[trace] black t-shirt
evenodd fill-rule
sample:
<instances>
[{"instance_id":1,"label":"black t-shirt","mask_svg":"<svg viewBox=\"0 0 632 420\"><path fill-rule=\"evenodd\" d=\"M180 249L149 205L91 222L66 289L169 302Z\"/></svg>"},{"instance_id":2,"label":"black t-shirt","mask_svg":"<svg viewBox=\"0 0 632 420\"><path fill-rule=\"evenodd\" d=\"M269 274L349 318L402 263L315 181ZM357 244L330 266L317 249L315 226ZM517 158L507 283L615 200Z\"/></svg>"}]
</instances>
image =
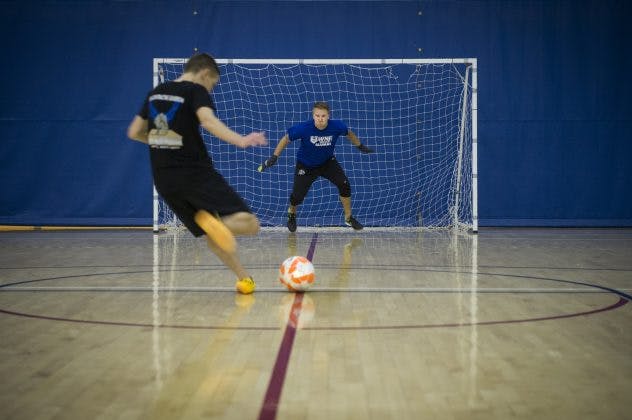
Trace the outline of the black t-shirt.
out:
<instances>
[{"instance_id":1,"label":"black t-shirt","mask_svg":"<svg viewBox=\"0 0 632 420\"><path fill-rule=\"evenodd\" d=\"M215 110L215 106L209 94L202 85L187 81L175 82L171 81L159 85L148 94L138 115L142 118L148 120L148 130L158 128L167 129L182 137L182 147L173 149L150 147L150 157L153 170L161 168L183 168L206 167L211 166L211 159L203 142L199 127L200 123L195 111L202 107L208 107Z\"/></svg>"}]
</instances>

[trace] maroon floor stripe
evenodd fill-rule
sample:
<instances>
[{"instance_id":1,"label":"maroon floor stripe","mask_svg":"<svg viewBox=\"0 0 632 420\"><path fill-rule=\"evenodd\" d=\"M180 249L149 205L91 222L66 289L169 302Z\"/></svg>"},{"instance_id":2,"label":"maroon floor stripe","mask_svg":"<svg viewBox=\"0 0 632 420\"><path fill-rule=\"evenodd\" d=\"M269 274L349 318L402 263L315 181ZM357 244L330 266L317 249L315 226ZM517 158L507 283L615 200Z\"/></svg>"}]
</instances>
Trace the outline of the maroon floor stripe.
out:
<instances>
[{"instance_id":1,"label":"maroon floor stripe","mask_svg":"<svg viewBox=\"0 0 632 420\"><path fill-rule=\"evenodd\" d=\"M259 416L259 420L274 420L277 414L277 410L281 395L295 337L300 315L304 293L296 293L290 313L285 331L277 356L270 380ZM311 261L313 260L318 234L314 233L306 258Z\"/></svg>"}]
</instances>

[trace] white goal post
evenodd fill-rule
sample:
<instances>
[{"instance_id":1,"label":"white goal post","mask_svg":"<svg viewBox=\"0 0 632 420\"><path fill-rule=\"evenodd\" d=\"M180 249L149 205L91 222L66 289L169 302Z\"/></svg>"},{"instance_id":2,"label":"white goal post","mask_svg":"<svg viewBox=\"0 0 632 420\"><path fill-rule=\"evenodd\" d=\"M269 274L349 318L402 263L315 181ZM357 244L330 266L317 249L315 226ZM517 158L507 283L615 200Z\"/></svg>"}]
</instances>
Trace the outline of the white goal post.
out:
<instances>
[{"instance_id":1,"label":"white goal post","mask_svg":"<svg viewBox=\"0 0 632 420\"><path fill-rule=\"evenodd\" d=\"M232 129L242 134L265 130L270 142L269 146L240 150L203 132L203 137L216 168L246 201L264 226L284 226L293 177L297 145L289 144L276 165L261 174L256 168L270 155L288 127L311 118L311 105L317 101L327 101L331 108L331 118L343 120L375 154L363 155L344 138L339 139L335 154L351 181L353 214L367 227L410 228L449 228L478 232L477 161L477 58L445 58L441 59L217 59L221 73L220 81L211 94L217 107L216 115ZM324 179L315 183L298 211L298 226L343 226L343 218L337 190ZM153 63L153 86L179 77L187 58L154 58ZM153 232L181 225L153 188Z\"/></svg>"}]
</instances>

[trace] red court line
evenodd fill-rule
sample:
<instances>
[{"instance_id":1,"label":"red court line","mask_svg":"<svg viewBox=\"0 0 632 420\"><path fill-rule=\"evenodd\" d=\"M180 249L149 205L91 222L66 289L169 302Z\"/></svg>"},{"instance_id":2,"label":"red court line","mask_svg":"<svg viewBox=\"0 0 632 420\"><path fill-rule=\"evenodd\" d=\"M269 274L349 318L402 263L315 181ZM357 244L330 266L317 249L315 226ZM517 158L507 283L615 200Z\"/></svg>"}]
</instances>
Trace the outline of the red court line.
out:
<instances>
[{"instance_id":1,"label":"red court line","mask_svg":"<svg viewBox=\"0 0 632 420\"><path fill-rule=\"evenodd\" d=\"M274 420L277 414L277 410L281 395L292 350L298 324L304 293L296 293L292 306L285 331L277 356L270 380L259 416L259 420ZM306 258L311 261L313 260L318 234L314 232Z\"/></svg>"}]
</instances>

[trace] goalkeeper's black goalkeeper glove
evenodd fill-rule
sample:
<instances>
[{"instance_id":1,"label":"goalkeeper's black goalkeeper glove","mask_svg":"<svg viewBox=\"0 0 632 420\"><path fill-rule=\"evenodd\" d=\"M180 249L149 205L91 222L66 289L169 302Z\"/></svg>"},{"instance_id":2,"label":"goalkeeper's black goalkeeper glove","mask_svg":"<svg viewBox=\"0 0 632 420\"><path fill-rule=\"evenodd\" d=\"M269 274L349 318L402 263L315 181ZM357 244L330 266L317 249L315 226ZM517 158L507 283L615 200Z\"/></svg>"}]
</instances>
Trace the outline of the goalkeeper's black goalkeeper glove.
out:
<instances>
[{"instance_id":1,"label":"goalkeeper's black goalkeeper glove","mask_svg":"<svg viewBox=\"0 0 632 420\"><path fill-rule=\"evenodd\" d=\"M275 165L279 157L273 154L258 167L258 172L262 172L266 169Z\"/></svg>"},{"instance_id":2,"label":"goalkeeper's black goalkeeper glove","mask_svg":"<svg viewBox=\"0 0 632 420\"><path fill-rule=\"evenodd\" d=\"M357 146L357 147L361 152L366 154L375 152L374 151L374 150L361 143Z\"/></svg>"}]
</instances>

